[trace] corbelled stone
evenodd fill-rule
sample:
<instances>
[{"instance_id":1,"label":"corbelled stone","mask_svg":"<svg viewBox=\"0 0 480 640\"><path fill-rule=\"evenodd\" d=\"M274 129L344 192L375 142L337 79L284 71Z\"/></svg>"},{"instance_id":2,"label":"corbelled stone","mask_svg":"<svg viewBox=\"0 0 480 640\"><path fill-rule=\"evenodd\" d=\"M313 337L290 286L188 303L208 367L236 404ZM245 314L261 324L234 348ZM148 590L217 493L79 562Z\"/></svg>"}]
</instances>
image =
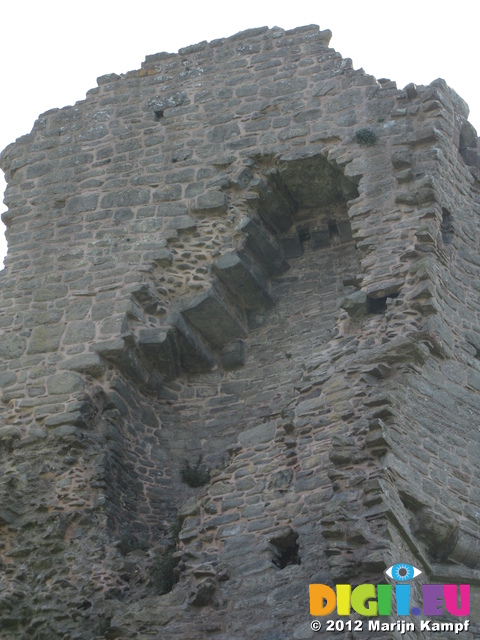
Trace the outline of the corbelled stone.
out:
<instances>
[{"instance_id":1,"label":"corbelled stone","mask_svg":"<svg viewBox=\"0 0 480 640\"><path fill-rule=\"evenodd\" d=\"M181 313L189 322L204 337L208 343L214 347L221 347L236 338L242 337L246 337L247 331L241 313L218 295L212 288L210 290L192 298L184 304Z\"/></svg>"},{"instance_id":2,"label":"corbelled stone","mask_svg":"<svg viewBox=\"0 0 480 640\"><path fill-rule=\"evenodd\" d=\"M264 275L258 266L251 260L246 255L235 252L231 252L224 255L213 263L213 269L220 279L232 292L236 296L240 299L247 308L255 308L261 306L271 306L273 302L268 291L268 282Z\"/></svg>"}]
</instances>

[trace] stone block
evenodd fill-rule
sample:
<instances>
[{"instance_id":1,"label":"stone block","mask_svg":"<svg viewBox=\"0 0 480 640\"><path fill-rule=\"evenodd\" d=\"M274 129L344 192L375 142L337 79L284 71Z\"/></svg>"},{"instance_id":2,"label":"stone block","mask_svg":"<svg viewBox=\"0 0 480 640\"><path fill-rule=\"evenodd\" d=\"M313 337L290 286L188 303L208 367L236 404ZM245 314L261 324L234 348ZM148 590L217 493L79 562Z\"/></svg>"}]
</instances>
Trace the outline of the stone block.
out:
<instances>
[{"instance_id":1,"label":"stone block","mask_svg":"<svg viewBox=\"0 0 480 640\"><path fill-rule=\"evenodd\" d=\"M105 367L102 362L101 359L97 353L86 353L70 357L60 365L61 368L77 372L94 377L98 377L102 376L105 370Z\"/></svg>"},{"instance_id":2,"label":"stone block","mask_svg":"<svg viewBox=\"0 0 480 640\"><path fill-rule=\"evenodd\" d=\"M201 607L206 606L210 604L214 596L216 588L215 582L212 578L207 578L196 585L195 591L191 595L189 599L188 604L195 607Z\"/></svg>"},{"instance_id":3,"label":"stone block","mask_svg":"<svg viewBox=\"0 0 480 640\"><path fill-rule=\"evenodd\" d=\"M300 257L303 253L303 247L299 237L298 231L294 233L281 239L281 244L283 252L284 257L287 259Z\"/></svg>"},{"instance_id":4,"label":"stone block","mask_svg":"<svg viewBox=\"0 0 480 640\"><path fill-rule=\"evenodd\" d=\"M352 316L360 315L366 313L367 309L367 294L362 291L356 291L346 296L342 302L341 306Z\"/></svg>"},{"instance_id":5,"label":"stone block","mask_svg":"<svg viewBox=\"0 0 480 640\"><path fill-rule=\"evenodd\" d=\"M179 215L165 221L164 228L166 230L172 229L177 231L184 230L184 231L196 229L197 225L195 221L191 216L187 215Z\"/></svg>"},{"instance_id":6,"label":"stone block","mask_svg":"<svg viewBox=\"0 0 480 640\"><path fill-rule=\"evenodd\" d=\"M99 196L95 193L92 194L75 196L68 199L66 203L65 209L65 213L70 215L84 212L89 211L94 211L97 207Z\"/></svg>"},{"instance_id":7,"label":"stone block","mask_svg":"<svg viewBox=\"0 0 480 640\"><path fill-rule=\"evenodd\" d=\"M105 209L116 207L127 207L147 204L150 199L150 189L128 189L126 190L114 191L104 196L101 201L101 207Z\"/></svg>"},{"instance_id":8,"label":"stone block","mask_svg":"<svg viewBox=\"0 0 480 640\"><path fill-rule=\"evenodd\" d=\"M316 250L328 247L332 244L330 235L327 226L322 227L324 228L317 228L313 229L310 233L310 239L311 245L313 250Z\"/></svg>"},{"instance_id":9,"label":"stone block","mask_svg":"<svg viewBox=\"0 0 480 640\"><path fill-rule=\"evenodd\" d=\"M272 306L273 301L268 291L268 282L261 270L247 255L233 251L225 254L215 261L212 266L214 272L225 285L229 288L232 293L242 301L244 306L250 309L262 306L268 307Z\"/></svg>"},{"instance_id":10,"label":"stone block","mask_svg":"<svg viewBox=\"0 0 480 640\"><path fill-rule=\"evenodd\" d=\"M65 424L56 428L51 431L54 437L67 442L72 443L77 441L81 441L82 435L79 429L73 425L69 424Z\"/></svg>"},{"instance_id":11,"label":"stone block","mask_svg":"<svg viewBox=\"0 0 480 640\"><path fill-rule=\"evenodd\" d=\"M115 338L113 339L94 343L92 347L93 350L105 358L113 360L121 355L126 346L126 342L124 338Z\"/></svg>"},{"instance_id":12,"label":"stone block","mask_svg":"<svg viewBox=\"0 0 480 640\"><path fill-rule=\"evenodd\" d=\"M11 426L7 425L3 425L0 429L0 441L8 440L12 440L19 439L22 435L22 430L20 427L11 425Z\"/></svg>"},{"instance_id":13,"label":"stone block","mask_svg":"<svg viewBox=\"0 0 480 640\"><path fill-rule=\"evenodd\" d=\"M273 172L268 177L267 181L260 179L251 182L251 185L258 194L259 198L259 212L269 225L281 232L286 232L292 225L296 204L279 175L278 172Z\"/></svg>"},{"instance_id":14,"label":"stone block","mask_svg":"<svg viewBox=\"0 0 480 640\"><path fill-rule=\"evenodd\" d=\"M167 267L171 265L173 261L173 256L171 252L167 249L163 248L164 249L153 250L145 252L143 259L148 262L152 262L159 266L163 267Z\"/></svg>"},{"instance_id":15,"label":"stone block","mask_svg":"<svg viewBox=\"0 0 480 640\"><path fill-rule=\"evenodd\" d=\"M167 379L172 380L178 376L181 370L180 353L175 330L173 327L142 329L139 334L139 346L146 356L153 361L158 369Z\"/></svg>"},{"instance_id":16,"label":"stone block","mask_svg":"<svg viewBox=\"0 0 480 640\"><path fill-rule=\"evenodd\" d=\"M244 431L238 436L239 443L245 448L270 441L274 438L276 430L276 425L275 421L270 421Z\"/></svg>"},{"instance_id":17,"label":"stone block","mask_svg":"<svg viewBox=\"0 0 480 640\"><path fill-rule=\"evenodd\" d=\"M182 188L181 184L174 184L165 188L159 189L153 192L153 202L167 202L177 200L181 198L182 194Z\"/></svg>"},{"instance_id":18,"label":"stone block","mask_svg":"<svg viewBox=\"0 0 480 640\"><path fill-rule=\"evenodd\" d=\"M191 330L180 313L173 313L170 319L176 330L176 336L180 354L180 358L182 369L191 373L197 373L214 370L218 365L216 358L209 347L196 332Z\"/></svg>"},{"instance_id":19,"label":"stone block","mask_svg":"<svg viewBox=\"0 0 480 640\"><path fill-rule=\"evenodd\" d=\"M243 365L245 361L244 344L243 340L235 340L223 348L221 352L221 361L222 365L225 370L231 370Z\"/></svg>"},{"instance_id":20,"label":"stone block","mask_svg":"<svg viewBox=\"0 0 480 640\"><path fill-rule=\"evenodd\" d=\"M221 347L235 339L247 336L247 330L241 313L218 295L214 290L210 290L193 297L185 302L182 307L181 313L188 321L204 338L214 348Z\"/></svg>"},{"instance_id":21,"label":"stone block","mask_svg":"<svg viewBox=\"0 0 480 640\"><path fill-rule=\"evenodd\" d=\"M157 310L157 305L160 299L158 293L152 285L147 283L138 283L127 289L147 313L153 313Z\"/></svg>"},{"instance_id":22,"label":"stone block","mask_svg":"<svg viewBox=\"0 0 480 640\"><path fill-rule=\"evenodd\" d=\"M78 135L78 139L82 141L93 141L98 140L104 137L108 134L108 128L105 124L101 123L83 130L83 132Z\"/></svg>"},{"instance_id":23,"label":"stone block","mask_svg":"<svg viewBox=\"0 0 480 640\"><path fill-rule=\"evenodd\" d=\"M225 193L217 191L209 191L196 197L194 210L203 213L212 214L227 213L227 198Z\"/></svg>"},{"instance_id":24,"label":"stone block","mask_svg":"<svg viewBox=\"0 0 480 640\"><path fill-rule=\"evenodd\" d=\"M158 118L161 118L165 109L178 107L189 104L190 100L185 92L181 90L176 92L170 92L165 96L152 98L147 103L145 110L152 110Z\"/></svg>"},{"instance_id":25,"label":"stone block","mask_svg":"<svg viewBox=\"0 0 480 640\"><path fill-rule=\"evenodd\" d=\"M43 176L48 173L54 169L54 163L36 163L27 167L27 178L30 179L39 177Z\"/></svg>"},{"instance_id":26,"label":"stone block","mask_svg":"<svg viewBox=\"0 0 480 640\"><path fill-rule=\"evenodd\" d=\"M108 84L112 82L114 82L120 79L122 77L115 73L110 73L99 77L97 77L97 84L99 85Z\"/></svg>"},{"instance_id":27,"label":"stone block","mask_svg":"<svg viewBox=\"0 0 480 640\"><path fill-rule=\"evenodd\" d=\"M29 355L57 351L64 331L64 327L59 325L43 325L34 327L27 348L27 352Z\"/></svg>"},{"instance_id":28,"label":"stone block","mask_svg":"<svg viewBox=\"0 0 480 640\"><path fill-rule=\"evenodd\" d=\"M348 242L353 239L351 226L349 220L343 221L338 220L336 224L341 243Z\"/></svg>"},{"instance_id":29,"label":"stone block","mask_svg":"<svg viewBox=\"0 0 480 640\"><path fill-rule=\"evenodd\" d=\"M244 247L266 271L269 276L276 276L281 274L288 270L289 266L284 258L281 247L274 237L261 225L248 217L244 217L240 223L239 228L245 235L245 240Z\"/></svg>"},{"instance_id":30,"label":"stone block","mask_svg":"<svg viewBox=\"0 0 480 640\"><path fill-rule=\"evenodd\" d=\"M115 360L120 369L127 377L131 379L140 386L149 384L150 376L140 355L134 347L129 347L122 352Z\"/></svg>"},{"instance_id":31,"label":"stone block","mask_svg":"<svg viewBox=\"0 0 480 640\"><path fill-rule=\"evenodd\" d=\"M241 132L239 126L237 122L231 122L229 123L221 124L214 127L208 132L207 138L209 141L214 143L223 142L236 137L240 136Z\"/></svg>"},{"instance_id":32,"label":"stone block","mask_svg":"<svg viewBox=\"0 0 480 640\"><path fill-rule=\"evenodd\" d=\"M189 214L188 208L186 204L181 202L174 202L172 203L165 203L158 205L157 211L159 216L161 217L185 216Z\"/></svg>"},{"instance_id":33,"label":"stone block","mask_svg":"<svg viewBox=\"0 0 480 640\"><path fill-rule=\"evenodd\" d=\"M101 320L99 324L101 336L122 336L128 334L128 320L125 313L116 313L114 314L106 314Z\"/></svg>"},{"instance_id":34,"label":"stone block","mask_svg":"<svg viewBox=\"0 0 480 640\"><path fill-rule=\"evenodd\" d=\"M186 517L198 515L200 512L200 507L199 502L196 498L192 496L185 502L180 506L177 512L177 517L182 520L186 518Z\"/></svg>"},{"instance_id":35,"label":"stone block","mask_svg":"<svg viewBox=\"0 0 480 640\"><path fill-rule=\"evenodd\" d=\"M49 377L47 380L47 389L50 395L69 394L82 391L84 387L84 383L81 377L75 373L67 372L63 372Z\"/></svg>"},{"instance_id":36,"label":"stone block","mask_svg":"<svg viewBox=\"0 0 480 640\"><path fill-rule=\"evenodd\" d=\"M58 427L62 425L71 425L82 428L86 427L86 420L84 415L78 411L73 412L68 412L56 414L49 417L45 419L44 423L45 427L50 428L54 428Z\"/></svg>"},{"instance_id":37,"label":"stone block","mask_svg":"<svg viewBox=\"0 0 480 640\"><path fill-rule=\"evenodd\" d=\"M284 96L300 92L306 88L307 82L306 78L298 78L294 80L287 80L281 79L266 85L261 89L260 94L263 97L271 99L275 97Z\"/></svg>"},{"instance_id":38,"label":"stone block","mask_svg":"<svg viewBox=\"0 0 480 640\"><path fill-rule=\"evenodd\" d=\"M68 324L64 336L64 344L84 344L92 341L95 336L95 325L92 321L85 320L81 321L74 321Z\"/></svg>"},{"instance_id":39,"label":"stone block","mask_svg":"<svg viewBox=\"0 0 480 640\"><path fill-rule=\"evenodd\" d=\"M1 373L0 374L0 388L4 389L2 388L8 387L14 385L17 381L17 376L15 373L6 371ZM0 344L1 346L1 342L0 340Z\"/></svg>"},{"instance_id":40,"label":"stone block","mask_svg":"<svg viewBox=\"0 0 480 640\"><path fill-rule=\"evenodd\" d=\"M26 342L25 338L16 333L9 333L11 334L2 335L0 342L0 358L7 360L19 358L25 351L26 346Z\"/></svg>"}]
</instances>

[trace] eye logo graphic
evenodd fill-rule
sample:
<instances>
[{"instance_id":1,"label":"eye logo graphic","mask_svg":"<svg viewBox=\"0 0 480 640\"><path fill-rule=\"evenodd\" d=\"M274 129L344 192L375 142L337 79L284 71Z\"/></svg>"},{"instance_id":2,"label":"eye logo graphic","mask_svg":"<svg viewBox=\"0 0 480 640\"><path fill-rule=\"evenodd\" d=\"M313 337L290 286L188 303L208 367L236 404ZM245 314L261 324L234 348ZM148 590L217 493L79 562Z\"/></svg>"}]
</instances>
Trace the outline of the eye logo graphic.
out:
<instances>
[{"instance_id":1,"label":"eye logo graphic","mask_svg":"<svg viewBox=\"0 0 480 640\"><path fill-rule=\"evenodd\" d=\"M335 590L324 584L309 584L310 602L310 614L316 616L327 616L336 609L339 616L350 616L352 608L357 614L364 616L390 616L392 612L393 587L395 588L396 612L398 616L420 615L431 616L439 616L444 615L444 606L448 613L454 616L468 616L470 612L470 585L466 584L457 585L451 584L423 584L421 588L423 599L423 610L417 607L410 607L411 587L410 582L422 574L422 571L407 563L397 563L385 570L385 574L390 580L394 580L396 584L361 584L352 589L352 585L344 584L337 584Z\"/></svg>"},{"instance_id":2,"label":"eye logo graphic","mask_svg":"<svg viewBox=\"0 0 480 640\"><path fill-rule=\"evenodd\" d=\"M422 571L410 565L406 564L395 564L385 571L385 573L388 577L393 579L397 582L406 582L411 580L422 574Z\"/></svg>"}]
</instances>

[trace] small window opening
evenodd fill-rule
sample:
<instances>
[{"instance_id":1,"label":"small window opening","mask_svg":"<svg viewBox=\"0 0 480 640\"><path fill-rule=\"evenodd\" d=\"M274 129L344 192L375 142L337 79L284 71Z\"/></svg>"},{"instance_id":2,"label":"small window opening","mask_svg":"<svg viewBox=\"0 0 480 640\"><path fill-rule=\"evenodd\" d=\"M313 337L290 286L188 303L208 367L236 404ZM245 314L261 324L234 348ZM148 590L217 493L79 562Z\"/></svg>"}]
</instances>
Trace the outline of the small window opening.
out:
<instances>
[{"instance_id":1,"label":"small window opening","mask_svg":"<svg viewBox=\"0 0 480 640\"><path fill-rule=\"evenodd\" d=\"M442 211L441 236L444 244L451 244L453 241L454 230L453 227L453 217L451 213L447 209L443 208Z\"/></svg>"},{"instance_id":2,"label":"small window opening","mask_svg":"<svg viewBox=\"0 0 480 640\"><path fill-rule=\"evenodd\" d=\"M371 314L382 314L386 312L387 306L387 298L394 299L398 297L398 293L393 293L384 297L374 298L370 297L372 296L367 296L367 312Z\"/></svg>"},{"instance_id":3,"label":"small window opening","mask_svg":"<svg viewBox=\"0 0 480 640\"><path fill-rule=\"evenodd\" d=\"M154 111L155 117L157 121L163 118L164 116L164 110L162 109L158 109Z\"/></svg>"},{"instance_id":4,"label":"small window opening","mask_svg":"<svg viewBox=\"0 0 480 640\"><path fill-rule=\"evenodd\" d=\"M310 231L308 227L307 226L303 226L298 228L298 235L301 245L305 242L310 241L311 237Z\"/></svg>"},{"instance_id":5,"label":"small window opening","mask_svg":"<svg viewBox=\"0 0 480 640\"><path fill-rule=\"evenodd\" d=\"M281 570L290 565L301 565L301 560L299 554L298 535L289 527L287 531L269 540L271 549L273 553L272 563L279 569Z\"/></svg>"}]
</instances>

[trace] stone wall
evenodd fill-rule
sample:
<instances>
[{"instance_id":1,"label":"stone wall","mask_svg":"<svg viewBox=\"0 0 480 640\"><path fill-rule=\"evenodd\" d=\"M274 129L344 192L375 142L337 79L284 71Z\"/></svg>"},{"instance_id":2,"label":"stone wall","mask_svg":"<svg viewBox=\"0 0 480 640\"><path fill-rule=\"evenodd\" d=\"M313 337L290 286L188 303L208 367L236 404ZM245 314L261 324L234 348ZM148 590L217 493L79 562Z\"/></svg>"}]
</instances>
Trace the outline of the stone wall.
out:
<instances>
[{"instance_id":1,"label":"stone wall","mask_svg":"<svg viewBox=\"0 0 480 640\"><path fill-rule=\"evenodd\" d=\"M376 80L328 47L330 32L310 26L291 30L260 28L178 51L148 56L140 70L100 77L84 101L40 115L31 132L5 149L0 160L8 185L5 196L9 251L0 278L1 490L0 515L0 617L5 637L49 639L211 638L215 640L306 640L315 636L310 629L308 583L380 583L385 568L402 560L424 571L418 581L472 584L472 634L478 635L480 481L478 477L480 390L479 266L480 159L477 134L468 121L468 106L441 80L400 90L390 80ZM208 483L192 489L180 480L186 464L208 474ZM167 588L161 578L166 573L178 582Z\"/></svg>"}]
</instances>

